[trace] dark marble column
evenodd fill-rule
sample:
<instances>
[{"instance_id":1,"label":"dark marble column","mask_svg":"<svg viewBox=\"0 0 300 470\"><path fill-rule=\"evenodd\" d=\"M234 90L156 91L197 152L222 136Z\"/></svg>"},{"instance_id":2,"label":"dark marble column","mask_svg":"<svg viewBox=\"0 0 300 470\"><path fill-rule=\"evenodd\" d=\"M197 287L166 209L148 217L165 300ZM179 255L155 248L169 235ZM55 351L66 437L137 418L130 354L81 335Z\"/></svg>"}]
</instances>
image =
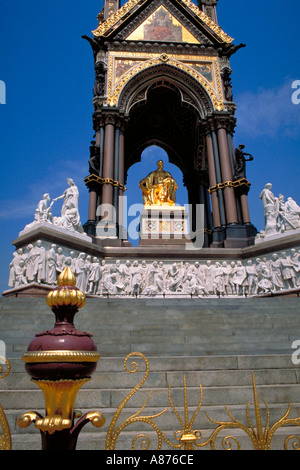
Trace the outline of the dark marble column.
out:
<instances>
[{"instance_id":1,"label":"dark marble column","mask_svg":"<svg viewBox=\"0 0 300 470\"><path fill-rule=\"evenodd\" d=\"M115 132L115 128L114 124L110 121L108 121L105 126L104 145L103 171L103 178L106 179L113 180L114 176L114 162ZM103 184L102 193L102 205L109 205L113 208L113 188L112 183L108 182Z\"/></svg>"},{"instance_id":2,"label":"dark marble column","mask_svg":"<svg viewBox=\"0 0 300 470\"><path fill-rule=\"evenodd\" d=\"M209 132L206 137L207 151L208 158L209 174L209 179L210 187L215 187L217 184L216 172L215 165L213 145L212 136ZM221 223L219 203L217 191L213 191L211 194L212 213L213 219L213 224L215 228L220 227Z\"/></svg>"},{"instance_id":3,"label":"dark marble column","mask_svg":"<svg viewBox=\"0 0 300 470\"><path fill-rule=\"evenodd\" d=\"M219 127L218 132L218 141L220 156L220 161L222 176L222 183L232 183L233 179L232 169L230 156L227 135L226 129L223 127ZM229 184L223 188L224 199L226 212L226 216L227 224L238 224L238 219L236 201L234 188Z\"/></svg>"}]
</instances>

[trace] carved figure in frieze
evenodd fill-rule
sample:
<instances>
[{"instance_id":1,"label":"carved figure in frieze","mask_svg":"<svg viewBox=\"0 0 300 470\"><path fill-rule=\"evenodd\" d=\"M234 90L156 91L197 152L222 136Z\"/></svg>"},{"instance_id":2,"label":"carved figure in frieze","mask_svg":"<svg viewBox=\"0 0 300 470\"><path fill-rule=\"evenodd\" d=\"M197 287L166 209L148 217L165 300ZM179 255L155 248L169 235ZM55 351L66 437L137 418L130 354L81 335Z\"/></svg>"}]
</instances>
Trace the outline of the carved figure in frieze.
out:
<instances>
[{"instance_id":1,"label":"carved figure in frieze","mask_svg":"<svg viewBox=\"0 0 300 470\"><path fill-rule=\"evenodd\" d=\"M168 271L168 287L167 285L168 290L172 292L181 291L182 289L183 278L183 274L178 268L177 264L175 262Z\"/></svg>"},{"instance_id":2,"label":"carved figure in frieze","mask_svg":"<svg viewBox=\"0 0 300 470\"><path fill-rule=\"evenodd\" d=\"M110 275L110 279L112 283L115 286L113 290L120 294L124 291L125 283L124 269L122 265L121 264L120 260L117 260L114 265L111 266Z\"/></svg>"},{"instance_id":3,"label":"carved figure in frieze","mask_svg":"<svg viewBox=\"0 0 300 470\"><path fill-rule=\"evenodd\" d=\"M57 251L56 260L56 266L57 276L59 276L64 269L65 265L65 256L64 256L62 247L58 247Z\"/></svg>"},{"instance_id":4,"label":"carved figure in frieze","mask_svg":"<svg viewBox=\"0 0 300 470\"><path fill-rule=\"evenodd\" d=\"M91 255L86 255L85 261L86 273L86 288L84 292L88 293L88 280L90 272L92 262L92 258Z\"/></svg>"},{"instance_id":5,"label":"carved figure in frieze","mask_svg":"<svg viewBox=\"0 0 300 470\"><path fill-rule=\"evenodd\" d=\"M166 269L162 260L158 263L159 269L159 278L162 285L163 286L162 290L165 291L166 289L166 273L167 275Z\"/></svg>"},{"instance_id":6,"label":"carved figure in frieze","mask_svg":"<svg viewBox=\"0 0 300 470\"><path fill-rule=\"evenodd\" d=\"M14 287L16 288L27 284L26 271L26 264L24 260L25 259L21 259L18 264L15 268L14 283Z\"/></svg>"},{"instance_id":7,"label":"carved figure in frieze","mask_svg":"<svg viewBox=\"0 0 300 470\"><path fill-rule=\"evenodd\" d=\"M18 268L21 262L22 262L24 268L25 264L26 256L24 253L22 248L20 248L15 252L13 254L13 259L9 266L9 279L8 283L9 287L15 287Z\"/></svg>"},{"instance_id":8,"label":"carved figure in frieze","mask_svg":"<svg viewBox=\"0 0 300 470\"><path fill-rule=\"evenodd\" d=\"M291 249L291 254L290 258L292 262L293 267L295 274L296 282L296 286L299 286L300 284L300 252L298 252L298 254L296 249Z\"/></svg>"},{"instance_id":9,"label":"carved figure in frieze","mask_svg":"<svg viewBox=\"0 0 300 470\"><path fill-rule=\"evenodd\" d=\"M159 271L158 267L158 263L157 261L153 261L155 262L151 263L148 269L147 274L147 281L148 285L154 285L155 283L155 281Z\"/></svg>"},{"instance_id":10,"label":"carved figure in frieze","mask_svg":"<svg viewBox=\"0 0 300 470\"><path fill-rule=\"evenodd\" d=\"M97 293L99 285L100 277L100 268L99 261L97 257L93 257L88 276L87 283L87 289L88 293L95 294Z\"/></svg>"},{"instance_id":11,"label":"carved figure in frieze","mask_svg":"<svg viewBox=\"0 0 300 470\"><path fill-rule=\"evenodd\" d=\"M206 286L205 285L205 278L203 270L203 265L202 267L198 261L197 260L194 264L194 265L192 268L192 272L195 273L197 279L200 285Z\"/></svg>"},{"instance_id":12,"label":"carved figure in frieze","mask_svg":"<svg viewBox=\"0 0 300 470\"><path fill-rule=\"evenodd\" d=\"M236 294L239 295L244 295L245 291L245 285L247 274L246 275L246 270L241 261L237 261L236 266L235 281L234 281L236 285Z\"/></svg>"},{"instance_id":13,"label":"carved figure in frieze","mask_svg":"<svg viewBox=\"0 0 300 470\"><path fill-rule=\"evenodd\" d=\"M86 285L87 281L86 274L86 263L85 265L86 254L84 253L80 253L76 261L75 273L76 279L76 287L78 287L82 292L86 292Z\"/></svg>"},{"instance_id":14,"label":"carved figure in frieze","mask_svg":"<svg viewBox=\"0 0 300 470\"><path fill-rule=\"evenodd\" d=\"M207 260L206 264L204 267L203 271L205 282L205 286L206 290L210 293L213 293L214 288L213 287L214 270L214 266L212 264L211 260Z\"/></svg>"},{"instance_id":15,"label":"carved figure in frieze","mask_svg":"<svg viewBox=\"0 0 300 470\"><path fill-rule=\"evenodd\" d=\"M15 279L15 269L18 263L18 261L16 261L17 256L17 252L14 252L13 255L13 259L9 265L9 277L8 284L10 287L14 287Z\"/></svg>"},{"instance_id":16,"label":"carved figure in frieze","mask_svg":"<svg viewBox=\"0 0 300 470\"><path fill-rule=\"evenodd\" d=\"M57 278L56 263L57 257L56 248L56 244L51 244L51 246L46 255L46 283L50 285L54 285L56 282Z\"/></svg>"},{"instance_id":17,"label":"carved figure in frieze","mask_svg":"<svg viewBox=\"0 0 300 470\"><path fill-rule=\"evenodd\" d=\"M223 269L220 263L218 262L217 261L215 265L214 276L213 284L214 288L214 294L219 296L224 295L224 286L223 273Z\"/></svg>"},{"instance_id":18,"label":"carved figure in frieze","mask_svg":"<svg viewBox=\"0 0 300 470\"><path fill-rule=\"evenodd\" d=\"M199 284L199 281L195 273L195 272L190 271L187 276L187 283L186 292L193 296L203 297L204 296L208 296L208 293L204 285Z\"/></svg>"},{"instance_id":19,"label":"carved figure in frieze","mask_svg":"<svg viewBox=\"0 0 300 470\"><path fill-rule=\"evenodd\" d=\"M296 275L294 269L293 263L291 259L287 254L286 252L283 252L281 258L281 264L282 276L285 289L295 288L296 286Z\"/></svg>"},{"instance_id":20,"label":"carved figure in frieze","mask_svg":"<svg viewBox=\"0 0 300 470\"><path fill-rule=\"evenodd\" d=\"M109 265L107 265L105 260L101 260L100 267L100 278L99 282L98 291L97 293L101 296L104 296L102 295L107 294L108 280L110 272L110 268Z\"/></svg>"},{"instance_id":21,"label":"carved figure in frieze","mask_svg":"<svg viewBox=\"0 0 300 470\"><path fill-rule=\"evenodd\" d=\"M37 282L38 264L39 253L35 250L35 247L31 244L29 244L27 248L28 252L28 255L26 261L26 278L29 283L33 282Z\"/></svg>"},{"instance_id":22,"label":"carved figure in frieze","mask_svg":"<svg viewBox=\"0 0 300 470\"><path fill-rule=\"evenodd\" d=\"M43 283L46 279L46 250L42 244L42 240L38 240L34 250L37 255L37 268L36 279L38 283Z\"/></svg>"},{"instance_id":23,"label":"carved figure in frieze","mask_svg":"<svg viewBox=\"0 0 300 470\"><path fill-rule=\"evenodd\" d=\"M164 284L163 273L157 261L155 261L149 266L148 277L147 286L143 289L143 294L148 295L156 295L163 292L164 290Z\"/></svg>"},{"instance_id":24,"label":"carved figure in frieze","mask_svg":"<svg viewBox=\"0 0 300 470\"><path fill-rule=\"evenodd\" d=\"M64 267L70 267L70 268L74 273L75 271L76 259L75 254L73 250L71 250L68 256L65 256L64 263Z\"/></svg>"},{"instance_id":25,"label":"carved figure in frieze","mask_svg":"<svg viewBox=\"0 0 300 470\"><path fill-rule=\"evenodd\" d=\"M284 288L283 278L282 273L281 265L281 261L279 258L278 254L274 253L272 256L272 259L270 265L272 277L273 290L275 291L279 291Z\"/></svg>"},{"instance_id":26,"label":"carved figure in frieze","mask_svg":"<svg viewBox=\"0 0 300 470\"><path fill-rule=\"evenodd\" d=\"M256 267L252 260L248 260L246 266L245 266L247 277L246 282L247 290L247 294L250 295L254 295L257 293L258 285L258 277Z\"/></svg>"},{"instance_id":27,"label":"carved figure in frieze","mask_svg":"<svg viewBox=\"0 0 300 470\"><path fill-rule=\"evenodd\" d=\"M132 294L136 296L141 295L142 292L144 287L143 282L143 268L140 267L138 262L136 259L133 263L133 270L134 270L132 278Z\"/></svg>"},{"instance_id":28,"label":"carved figure in frieze","mask_svg":"<svg viewBox=\"0 0 300 470\"><path fill-rule=\"evenodd\" d=\"M228 268L228 283L230 291L230 292L232 295L236 295L236 287L235 278L237 269L236 264L233 260L230 264L230 265Z\"/></svg>"},{"instance_id":29,"label":"carved figure in frieze","mask_svg":"<svg viewBox=\"0 0 300 470\"><path fill-rule=\"evenodd\" d=\"M265 262L258 258L257 261L257 271L259 275L258 286L258 293L266 293L271 292L273 287L272 280L272 275L270 270L268 266Z\"/></svg>"},{"instance_id":30,"label":"carved figure in frieze","mask_svg":"<svg viewBox=\"0 0 300 470\"><path fill-rule=\"evenodd\" d=\"M222 268L223 274L222 273L223 278L224 294L228 296L230 294L229 277L229 269L226 261L225 260L222 264Z\"/></svg>"},{"instance_id":31,"label":"carved figure in frieze","mask_svg":"<svg viewBox=\"0 0 300 470\"><path fill-rule=\"evenodd\" d=\"M132 266L130 261L128 259L125 263L124 270L124 295L128 295L127 296L131 295L132 291Z\"/></svg>"}]
</instances>

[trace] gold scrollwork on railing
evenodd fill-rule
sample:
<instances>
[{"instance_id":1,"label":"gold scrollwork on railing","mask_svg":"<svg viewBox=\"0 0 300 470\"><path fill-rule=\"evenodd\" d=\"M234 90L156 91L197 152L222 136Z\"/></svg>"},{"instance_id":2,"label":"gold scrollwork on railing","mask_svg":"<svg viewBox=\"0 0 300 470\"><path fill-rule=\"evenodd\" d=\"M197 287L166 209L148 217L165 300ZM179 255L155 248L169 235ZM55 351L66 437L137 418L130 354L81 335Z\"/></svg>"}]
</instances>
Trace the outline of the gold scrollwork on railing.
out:
<instances>
[{"instance_id":1,"label":"gold scrollwork on railing","mask_svg":"<svg viewBox=\"0 0 300 470\"><path fill-rule=\"evenodd\" d=\"M130 353L124 361L125 370L130 373L138 372L138 365L135 361L131 363L131 371L127 367L127 361L134 356L138 356L144 361L146 368L143 378L122 402L113 418L107 434L106 443L106 450L115 450L118 438L122 432L131 424L141 422L148 424L156 433L158 440L157 450L161 449L163 441L169 446L174 449L194 450L198 448L210 447L211 450L215 450L218 438L222 439L222 446L224 450L233 450L234 446L239 451L242 447L240 440L242 436L248 437L254 450L271 450L271 446L275 432L280 428L292 426L300 427L300 418L289 418L291 408L290 404L283 417L270 426L270 411L265 401L267 417L265 426L263 426L261 409L259 403L257 389L253 372L252 373L252 382L254 401L255 425L250 418L250 401L246 407L246 415L248 426L234 418L226 405L225 409L230 419L229 421L219 421L211 418L205 413L208 420L218 426L204 441L202 433L199 429L194 429L194 424L202 406L203 400L203 390L200 383L200 401L190 420L187 393L186 377L184 374L184 419L180 416L173 403L171 395L171 387L169 386L168 398L171 408L178 420L182 429L175 431L174 436L178 444L171 442L153 420L164 414L169 408L165 408L162 412L149 416L141 416L141 412L145 409L151 395L151 391L142 408L116 428L116 424L126 404L148 379L150 369L148 359L142 353ZM139 433L132 441L132 450L134 450L136 442L140 441L140 449L145 450L150 449L150 439L145 433ZM300 436L290 435L284 440L284 449L287 450L290 443L295 451L300 449ZM225 430L234 430L239 432L235 435L222 435Z\"/></svg>"},{"instance_id":2,"label":"gold scrollwork on railing","mask_svg":"<svg viewBox=\"0 0 300 470\"><path fill-rule=\"evenodd\" d=\"M0 406L0 430L2 430L2 433L0 433L0 451L3 450L11 450L12 446L11 438L11 434L8 422L4 411L1 405ZM4 357L0 356L0 364L4 363L5 364L5 368L3 368L1 364L0 367L0 379L3 379L9 375L11 369L11 365L8 359Z\"/></svg>"},{"instance_id":3,"label":"gold scrollwork on railing","mask_svg":"<svg viewBox=\"0 0 300 470\"><path fill-rule=\"evenodd\" d=\"M163 434L158 427L153 421L153 419L158 417L165 413L166 409L157 414L149 416L142 416L140 415L145 408L151 396L151 391L146 401L139 411L129 418L128 418L116 428L116 424L125 406L135 393L140 389L147 379L150 371L148 359L141 353L131 353L124 359L124 367L127 372L132 374L137 372L140 369L136 361L131 363L131 369L128 370L127 363L130 358L134 356L140 357L144 361L146 368L143 378L139 382L123 401L117 410L113 418L107 433L105 446L106 450L115 450L117 440L121 432L130 425L134 423L141 422L145 423L151 427L156 431L158 439L158 450L161 449ZM142 437L141 449L144 450L148 449L150 445L150 440L145 434L140 434L135 437L132 443L132 450L134 450L135 443Z\"/></svg>"},{"instance_id":4,"label":"gold scrollwork on railing","mask_svg":"<svg viewBox=\"0 0 300 470\"><path fill-rule=\"evenodd\" d=\"M256 386L253 371L252 374L252 378L256 427L252 424L249 413L250 402L247 404L246 413L249 428L234 418L228 410L227 407L225 408L228 415L231 419L231 421L225 422L218 421L207 418L213 423L218 424L218 428L212 434L210 439L212 451L215 447L216 439L221 432L226 429L236 429L242 431L247 435L251 442L254 450L271 450L271 445L275 432L280 428L290 426L300 426L300 417L295 419L288 419L291 409L290 403L287 410L282 418L277 421L270 427L270 413L269 408L265 402L267 417L266 425L263 428L261 409L259 404ZM239 451L241 448L240 444L237 438L233 436L227 436L223 438L223 448L230 451L232 447L230 440L235 441L237 448ZM289 441L293 439L300 442L300 438L296 436L288 436L285 440L284 445L284 449L287 450ZM298 446L294 443L293 448L299 450L299 444Z\"/></svg>"}]
</instances>

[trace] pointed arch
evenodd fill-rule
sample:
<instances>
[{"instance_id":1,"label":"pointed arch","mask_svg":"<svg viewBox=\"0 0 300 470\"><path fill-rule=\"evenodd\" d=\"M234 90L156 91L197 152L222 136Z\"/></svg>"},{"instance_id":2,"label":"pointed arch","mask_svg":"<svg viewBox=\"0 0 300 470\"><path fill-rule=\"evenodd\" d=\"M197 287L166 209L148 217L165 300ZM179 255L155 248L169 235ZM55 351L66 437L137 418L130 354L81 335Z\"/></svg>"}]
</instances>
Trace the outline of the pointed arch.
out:
<instances>
[{"instance_id":1,"label":"pointed arch","mask_svg":"<svg viewBox=\"0 0 300 470\"><path fill-rule=\"evenodd\" d=\"M155 83L159 82L172 83L180 92L182 96L182 101L188 105L194 107L202 119L210 115L216 110L221 111L223 106L222 97L218 96L211 85L205 79L201 74L194 71L186 65L174 59L161 57L144 62L124 76L114 90L110 102L111 106L117 106L125 115L129 114L131 108L139 102L147 100L147 93L150 87Z\"/></svg>"}]
</instances>

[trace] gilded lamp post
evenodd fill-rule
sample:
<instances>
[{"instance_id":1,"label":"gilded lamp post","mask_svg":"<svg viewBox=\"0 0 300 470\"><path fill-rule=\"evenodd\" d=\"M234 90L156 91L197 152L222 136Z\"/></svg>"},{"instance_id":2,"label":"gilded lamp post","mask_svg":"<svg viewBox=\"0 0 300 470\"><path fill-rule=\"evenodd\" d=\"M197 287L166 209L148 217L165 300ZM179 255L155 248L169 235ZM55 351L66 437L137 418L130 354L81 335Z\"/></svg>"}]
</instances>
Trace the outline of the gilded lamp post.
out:
<instances>
[{"instance_id":1,"label":"gilded lamp post","mask_svg":"<svg viewBox=\"0 0 300 470\"><path fill-rule=\"evenodd\" d=\"M74 316L85 304L85 295L75 286L76 280L70 268L66 268L59 277L57 287L48 294L47 303L57 318L53 329L37 334L30 344L27 351L23 356L27 373L31 376L31 380L40 387L44 395L46 416L42 417L38 412L28 412L19 417L18 424L22 429L35 422L35 427L41 432L43 450L75 450L79 434L85 423L92 422L93 426L101 427L106 421L100 412L90 412L76 420L80 415L74 412L74 406L77 393L82 386L90 379L97 366L100 357L95 344L90 334L76 329L73 322Z\"/></svg>"}]
</instances>

